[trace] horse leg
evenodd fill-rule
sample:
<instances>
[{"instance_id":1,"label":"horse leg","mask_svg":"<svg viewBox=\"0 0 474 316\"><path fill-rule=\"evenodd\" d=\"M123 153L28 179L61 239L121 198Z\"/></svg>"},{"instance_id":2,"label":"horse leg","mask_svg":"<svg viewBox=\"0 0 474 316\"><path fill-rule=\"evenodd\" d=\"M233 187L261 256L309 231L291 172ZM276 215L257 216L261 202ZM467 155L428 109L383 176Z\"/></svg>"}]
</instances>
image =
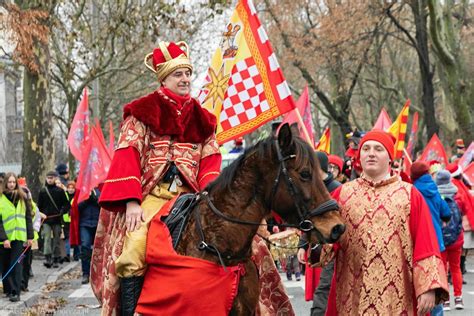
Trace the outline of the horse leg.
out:
<instances>
[{"instance_id":1,"label":"horse leg","mask_svg":"<svg viewBox=\"0 0 474 316\"><path fill-rule=\"evenodd\" d=\"M248 260L245 264L245 269L246 273L240 279L238 288L238 292L234 300L233 305L229 314L233 316L241 316L254 315L257 306L260 293L257 270L255 265L252 260Z\"/></svg>"}]
</instances>

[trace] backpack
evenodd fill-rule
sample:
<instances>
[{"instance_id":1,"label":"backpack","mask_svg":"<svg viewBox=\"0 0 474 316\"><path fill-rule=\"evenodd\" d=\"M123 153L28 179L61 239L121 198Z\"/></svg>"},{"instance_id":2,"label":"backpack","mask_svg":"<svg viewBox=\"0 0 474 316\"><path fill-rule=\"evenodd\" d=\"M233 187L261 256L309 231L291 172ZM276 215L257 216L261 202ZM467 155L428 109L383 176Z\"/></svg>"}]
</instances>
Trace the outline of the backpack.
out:
<instances>
[{"instance_id":1,"label":"backpack","mask_svg":"<svg viewBox=\"0 0 474 316\"><path fill-rule=\"evenodd\" d=\"M443 237L444 243L446 247L454 243L458 238L462 230L462 216L459 209L457 204L453 198L447 197L443 197L448 205L451 212L451 216L450 220L445 227L442 227Z\"/></svg>"}]
</instances>

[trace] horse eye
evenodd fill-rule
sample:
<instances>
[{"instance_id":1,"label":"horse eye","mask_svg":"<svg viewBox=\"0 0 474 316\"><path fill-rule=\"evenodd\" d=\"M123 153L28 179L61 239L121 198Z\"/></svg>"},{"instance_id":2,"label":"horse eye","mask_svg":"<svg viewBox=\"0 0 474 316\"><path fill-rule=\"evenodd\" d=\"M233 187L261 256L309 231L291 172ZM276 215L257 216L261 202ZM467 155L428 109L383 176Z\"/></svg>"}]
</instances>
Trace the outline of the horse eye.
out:
<instances>
[{"instance_id":1,"label":"horse eye","mask_svg":"<svg viewBox=\"0 0 474 316\"><path fill-rule=\"evenodd\" d=\"M311 180L312 176L310 172L308 171L304 171L300 172L300 177L304 180Z\"/></svg>"}]
</instances>

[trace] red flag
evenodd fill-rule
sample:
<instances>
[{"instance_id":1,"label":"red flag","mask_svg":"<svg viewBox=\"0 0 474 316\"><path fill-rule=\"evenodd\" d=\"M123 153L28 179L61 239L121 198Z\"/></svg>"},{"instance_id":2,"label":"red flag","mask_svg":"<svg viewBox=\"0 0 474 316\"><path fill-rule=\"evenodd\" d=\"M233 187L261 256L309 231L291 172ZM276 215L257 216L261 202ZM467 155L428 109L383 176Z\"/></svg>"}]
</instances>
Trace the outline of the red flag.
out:
<instances>
[{"instance_id":1,"label":"red flag","mask_svg":"<svg viewBox=\"0 0 474 316\"><path fill-rule=\"evenodd\" d=\"M78 199L80 193L80 189L76 189L71 206L70 215L71 222L70 223L70 232L69 237L70 245L73 246L79 246L80 244L79 220Z\"/></svg>"},{"instance_id":2,"label":"red flag","mask_svg":"<svg viewBox=\"0 0 474 316\"><path fill-rule=\"evenodd\" d=\"M411 159L413 158L413 154L414 144L416 141L416 135L418 127L418 112L415 112L413 119L408 143L406 151L409 154Z\"/></svg>"},{"instance_id":3,"label":"red flag","mask_svg":"<svg viewBox=\"0 0 474 316\"><path fill-rule=\"evenodd\" d=\"M87 92L87 88L84 88L83 97L77 109L72 122L69 132L67 140L68 145L73 156L79 161L81 161L82 155L82 150L84 145L88 138L89 120L88 96Z\"/></svg>"},{"instance_id":4,"label":"red flag","mask_svg":"<svg viewBox=\"0 0 474 316\"><path fill-rule=\"evenodd\" d=\"M111 120L109 120L109 152L111 157L113 157L114 149L115 146L114 141L115 143L114 131L113 124Z\"/></svg>"},{"instance_id":5,"label":"red flag","mask_svg":"<svg viewBox=\"0 0 474 316\"><path fill-rule=\"evenodd\" d=\"M83 156L81 160L81 164L76 188L81 191L79 195L77 203L79 203L89 197L91 190L98 186L102 182L104 181L110 168L111 160L107 146L103 137L102 132L95 126L91 128L91 133L83 152Z\"/></svg>"},{"instance_id":6,"label":"red flag","mask_svg":"<svg viewBox=\"0 0 474 316\"><path fill-rule=\"evenodd\" d=\"M311 146L314 144L314 130L311 112L310 104L308 87L306 86L303 91L296 103L296 107L299 111L302 116L303 122L310 139ZM291 125L294 123L298 123L299 131L301 137L305 139L305 135L303 131L297 116L296 111L297 110L293 110L284 115L284 118L282 124L287 123Z\"/></svg>"},{"instance_id":7,"label":"red flag","mask_svg":"<svg viewBox=\"0 0 474 316\"><path fill-rule=\"evenodd\" d=\"M444 148L441 142L436 134L434 134L429 142L425 148L419 160L422 161L428 162L434 160L438 161L440 163L445 166L448 164L448 161L446 153Z\"/></svg>"},{"instance_id":8,"label":"red flag","mask_svg":"<svg viewBox=\"0 0 474 316\"><path fill-rule=\"evenodd\" d=\"M392 122L388 114L385 109L385 108L382 107L381 111L377 120L373 128L373 129L388 130L392 124Z\"/></svg>"},{"instance_id":9,"label":"red flag","mask_svg":"<svg viewBox=\"0 0 474 316\"><path fill-rule=\"evenodd\" d=\"M471 142L471 143L468 148L464 153L462 157L459 159L458 164L464 171L474 158L474 142Z\"/></svg>"},{"instance_id":10,"label":"red flag","mask_svg":"<svg viewBox=\"0 0 474 316\"><path fill-rule=\"evenodd\" d=\"M464 169L463 174L464 178L466 178L469 182L471 187L473 187L474 185L474 162L472 162Z\"/></svg>"}]
</instances>

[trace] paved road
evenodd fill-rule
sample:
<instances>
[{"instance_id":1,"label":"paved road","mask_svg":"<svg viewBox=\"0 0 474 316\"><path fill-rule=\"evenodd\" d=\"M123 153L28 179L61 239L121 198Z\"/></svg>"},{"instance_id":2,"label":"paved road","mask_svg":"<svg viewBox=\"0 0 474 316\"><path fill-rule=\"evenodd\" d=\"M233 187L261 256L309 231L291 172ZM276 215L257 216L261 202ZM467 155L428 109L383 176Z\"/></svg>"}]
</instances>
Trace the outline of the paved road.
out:
<instances>
[{"instance_id":1,"label":"paved road","mask_svg":"<svg viewBox=\"0 0 474 316\"><path fill-rule=\"evenodd\" d=\"M54 315L65 315L69 316L78 315L100 315L100 309L89 285L81 285L81 277L80 266L78 262L63 265L60 269L43 269L41 260L34 260L34 267L35 277L31 280L30 287L30 292L24 294L20 303L11 303L3 296L0 297L0 316L7 315L44 315L48 311L54 312ZM304 280L298 281L287 281L285 276L282 273L282 279L292 302L296 315L309 315L309 311L311 306L311 302L305 302L304 297ZM463 291L464 295L465 310L461 311L452 310L444 314L449 316L468 315L474 315L474 255L468 259L468 273L464 276L468 284L464 285ZM44 283L50 281L49 285Z\"/></svg>"}]
</instances>

